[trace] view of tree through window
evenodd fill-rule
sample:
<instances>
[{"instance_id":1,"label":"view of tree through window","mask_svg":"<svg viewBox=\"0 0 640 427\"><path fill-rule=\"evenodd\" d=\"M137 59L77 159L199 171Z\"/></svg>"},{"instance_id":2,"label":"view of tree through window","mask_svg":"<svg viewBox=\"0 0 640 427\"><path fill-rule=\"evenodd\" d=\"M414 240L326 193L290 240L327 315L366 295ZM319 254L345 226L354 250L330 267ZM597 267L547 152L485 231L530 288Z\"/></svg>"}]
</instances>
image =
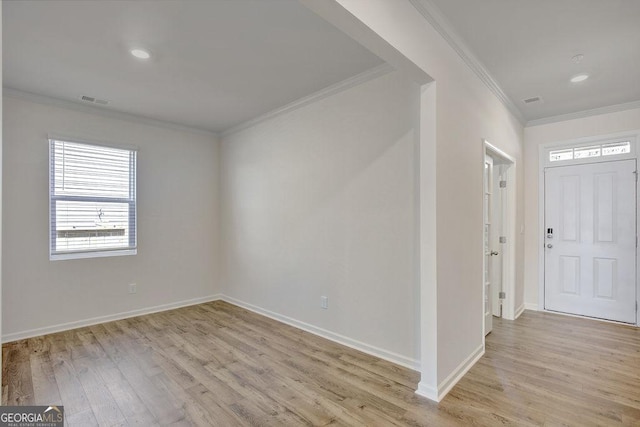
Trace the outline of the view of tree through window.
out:
<instances>
[{"instance_id":1,"label":"view of tree through window","mask_svg":"<svg viewBox=\"0 0 640 427\"><path fill-rule=\"evenodd\" d=\"M51 226L50 247L51 256L72 253L99 252L114 250L136 250L136 151L53 139L50 142L50 222Z\"/></svg>"}]
</instances>

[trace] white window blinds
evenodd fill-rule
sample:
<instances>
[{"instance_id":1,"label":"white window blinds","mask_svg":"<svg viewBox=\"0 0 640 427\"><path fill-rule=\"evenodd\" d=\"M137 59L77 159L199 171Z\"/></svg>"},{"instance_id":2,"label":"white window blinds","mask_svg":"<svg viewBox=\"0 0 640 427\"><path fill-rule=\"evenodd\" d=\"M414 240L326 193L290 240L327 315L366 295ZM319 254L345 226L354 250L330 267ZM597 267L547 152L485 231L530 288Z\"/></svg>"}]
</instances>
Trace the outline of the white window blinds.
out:
<instances>
[{"instance_id":1,"label":"white window blinds","mask_svg":"<svg viewBox=\"0 0 640 427\"><path fill-rule=\"evenodd\" d=\"M60 140L50 138L50 259L63 258L73 254L77 257L106 255L110 254L135 253L136 245L136 151Z\"/></svg>"}]
</instances>

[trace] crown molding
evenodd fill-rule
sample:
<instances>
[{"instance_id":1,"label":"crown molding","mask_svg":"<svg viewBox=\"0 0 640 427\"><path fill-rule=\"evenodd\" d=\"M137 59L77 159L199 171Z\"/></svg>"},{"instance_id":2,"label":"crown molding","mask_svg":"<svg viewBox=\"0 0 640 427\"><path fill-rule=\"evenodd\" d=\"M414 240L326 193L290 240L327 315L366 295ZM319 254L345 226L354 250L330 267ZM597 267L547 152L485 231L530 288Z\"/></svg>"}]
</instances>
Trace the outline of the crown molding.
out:
<instances>
[{"instance_id":1,"label":"crown molding","mask_svg":"<svg viewBox=\"0 0 640 427\"><path fill-rule=\"evenodd\" d=\"M525 127L530 127L559 122L583 118L604 114L620 112L635 109L640 109L640 100L631 102L613 105L586 110L564 114L543 118L528 121Z\"/></svg>"},{"instance_id":2,"label":"crown molding","mask_svg":"<svg viewBox=\"0 0 640 427\"><path fill-rule=\"evenodd\" d=\"M408 0L414 7L443 38L485 85L519 121L524 126L526 121L521 111L506 94L479 59L475 56L463 41L443 14L430 0Z\"/></svg>"},{"instance_id":3,"label":"crown molding","mask_svg":"<svg viewBox=\"0 0 640 427\"><path fill-rule=\"evenodd\" d=\"M98 115L115 119L125 120L134 123L166 128L177 131L186 132L217 138L219 137L218 133L204 129L196 128L172 122L160 120L110 109L101 108L76 102L20 90L4 86L2 90L2 95L8 97L26 100L42 104L57 106L77 111Z\"/></svg>"},{"instance_id":4,"label":"crown molding","mask_svg":"<svg viewBox=\"0 0 640 427\"><path fill-rule=\"evenodd\" d=\"M293 111L331 96L338 93L394 71L394 69L391 65L384 63L359 74L327 87L309 95L292 102L286 105L249 120L223 131L219 136L225 137L256 125L263 122Z\"/></svg>"}]
</instances>

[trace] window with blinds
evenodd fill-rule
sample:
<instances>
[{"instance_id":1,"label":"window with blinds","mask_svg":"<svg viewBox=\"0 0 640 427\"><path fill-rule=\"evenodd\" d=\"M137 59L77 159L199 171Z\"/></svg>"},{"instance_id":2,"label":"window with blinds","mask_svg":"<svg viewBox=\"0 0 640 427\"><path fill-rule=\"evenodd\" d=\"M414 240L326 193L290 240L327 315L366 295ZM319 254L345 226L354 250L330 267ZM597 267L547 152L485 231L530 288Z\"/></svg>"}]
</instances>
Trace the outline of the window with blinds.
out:
<instances>
[{"instance_id":1,"label":"window with blinds","mask_svg":"<svg viewBox=\"0 0 640 427\"><path fill-rule=\"evenodd\" d=\"M50 259L60 259L129 254L136 254L136 151L62 140L50 139Z\"/></svg>"}]
</instances>

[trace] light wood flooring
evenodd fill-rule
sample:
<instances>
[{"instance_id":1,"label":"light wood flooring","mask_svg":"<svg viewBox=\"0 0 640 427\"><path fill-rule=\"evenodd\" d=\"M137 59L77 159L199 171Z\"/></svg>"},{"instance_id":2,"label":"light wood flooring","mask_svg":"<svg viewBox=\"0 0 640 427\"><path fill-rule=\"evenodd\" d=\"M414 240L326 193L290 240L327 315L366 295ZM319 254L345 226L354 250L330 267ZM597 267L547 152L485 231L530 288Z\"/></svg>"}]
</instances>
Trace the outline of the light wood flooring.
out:
<instances>
[{"instance_id":1,"label":"light wood flooring","mask_svg":"<svg viewBox=\"0 0 640 427\"><path fill-rule=\"evenodd\" d=\"M438 405L414 394L420 374L334 343L223 302L210 303L3 344L2 404L64 404L68 426L165 425L189 425L212 426L254 425L292 426L303 425L409 425L440 426L565 425L576 426L615 425L640 426L640 329L618 325L539 312L526 312L515 322L494 319L494 331L487 337L486 354Z\"/></svg>"}]
</instances>

